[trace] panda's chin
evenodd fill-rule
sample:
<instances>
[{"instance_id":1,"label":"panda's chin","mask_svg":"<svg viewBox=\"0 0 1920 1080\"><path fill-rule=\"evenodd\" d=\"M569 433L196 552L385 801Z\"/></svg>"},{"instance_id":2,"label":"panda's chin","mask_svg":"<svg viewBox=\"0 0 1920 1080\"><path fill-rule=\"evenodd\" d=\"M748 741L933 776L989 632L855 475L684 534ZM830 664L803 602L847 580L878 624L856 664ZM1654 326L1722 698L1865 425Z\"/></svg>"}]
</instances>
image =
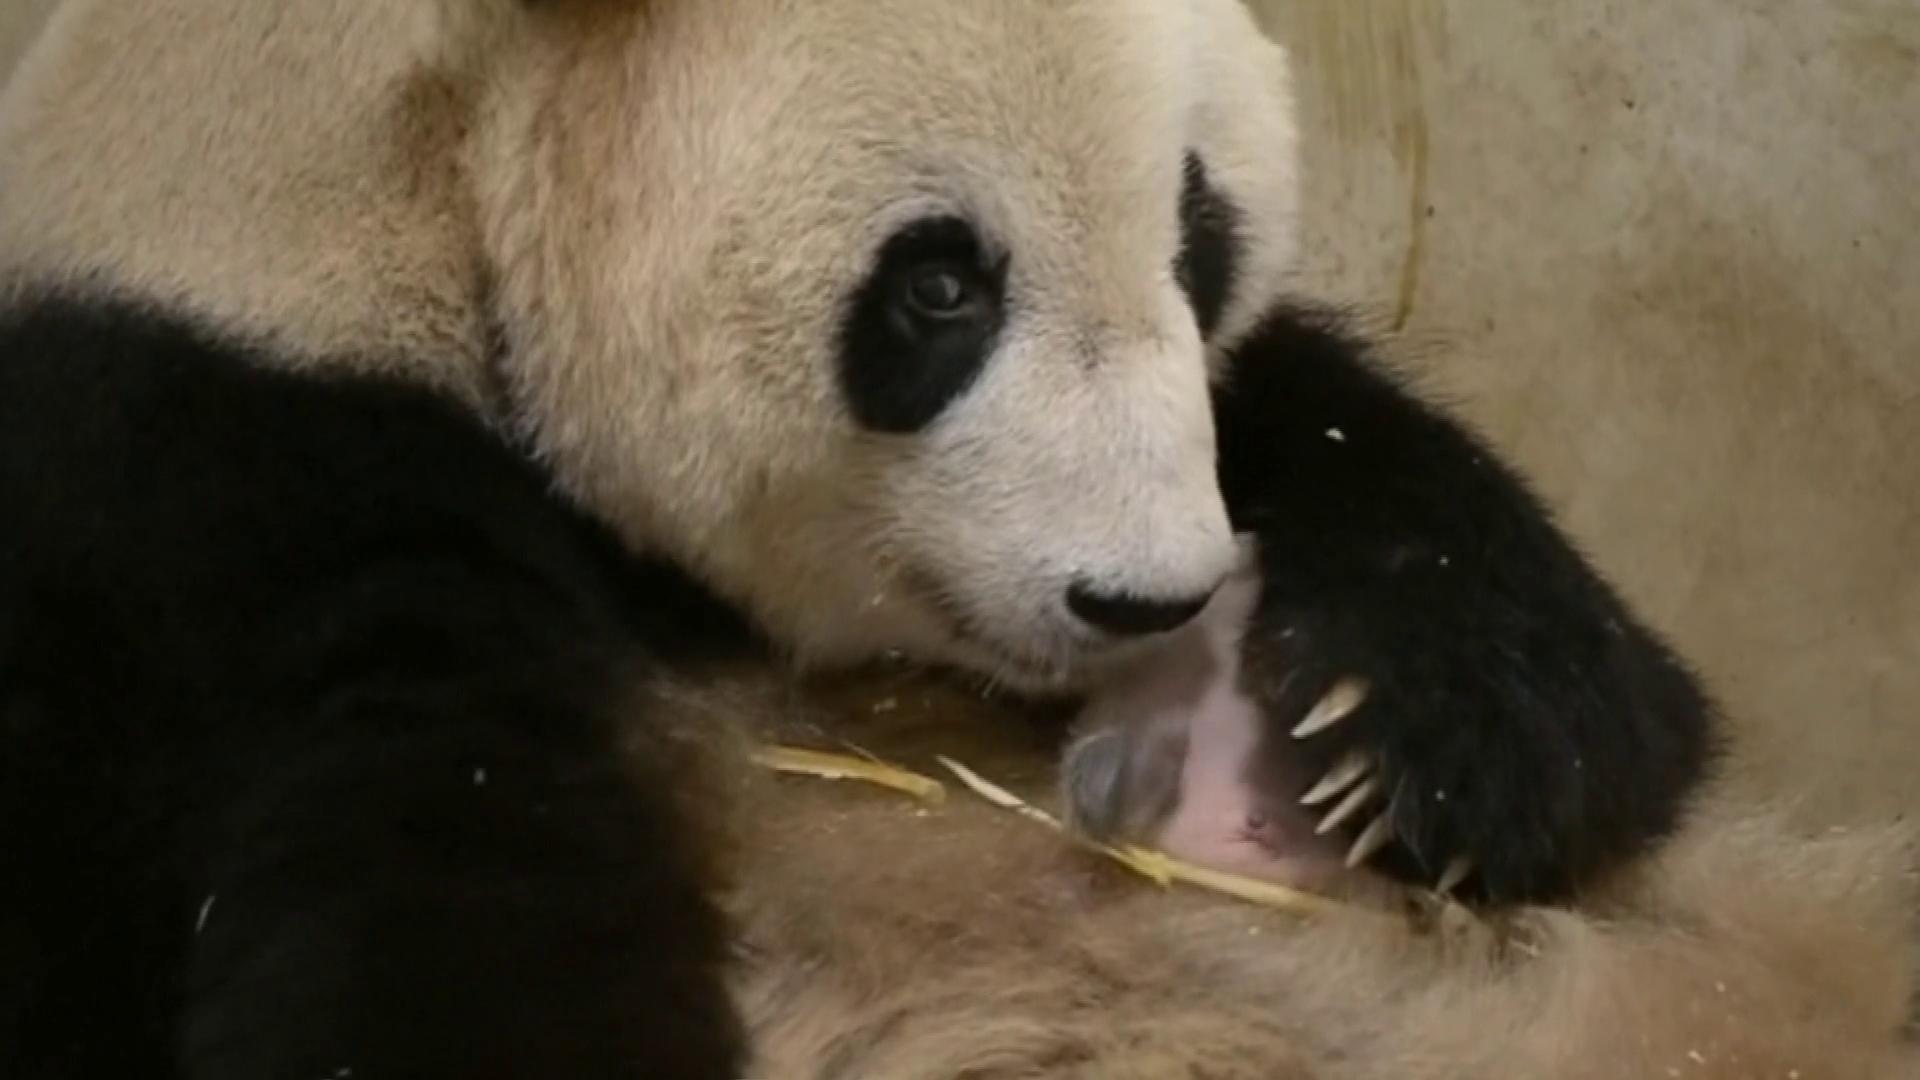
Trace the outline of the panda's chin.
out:
<instances>
[{"instance_id":1,"label":"panda's chin","mask_svg":"<svg viewBox=\"0 0 1920 1080\"><path fill-rule=\"evenodd\" d=\"M1011 649L964 629L955 628L955 654L946 658L946 662L987 680L991 685L1016 691L1038 694L1066 693L1079 689L1090 680L1085 672L1088 665L1067 656L1054 659L1033 656Z\"/></svg>"}]
</instances>

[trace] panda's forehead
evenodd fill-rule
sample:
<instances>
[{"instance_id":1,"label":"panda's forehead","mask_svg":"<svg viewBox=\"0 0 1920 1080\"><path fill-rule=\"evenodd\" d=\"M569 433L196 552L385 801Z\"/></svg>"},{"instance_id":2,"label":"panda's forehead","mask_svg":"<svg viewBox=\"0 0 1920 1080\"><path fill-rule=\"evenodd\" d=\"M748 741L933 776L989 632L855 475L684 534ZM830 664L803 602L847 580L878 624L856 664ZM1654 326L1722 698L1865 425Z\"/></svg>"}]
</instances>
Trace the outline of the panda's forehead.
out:
<instances>
[{"instance_id":1,"label":"panda's forehead","mask_svg":"<svg viewBox=\"0 0 1920 1080\"><path fill-rule=\"evenodd\" d=\"M931 211L963 214L1004 244L1023 244L1036 232L1066 250L1128 240L1162 246L1171 242L1176 198L1188 156L1209 156L1207 132L1199 130L1210 89L1197 53L1196 5L1099 0L1077 3L1036 0L917 6L903 15L897 3L862 0L857 14L840 5L839 18L823 18L794 52L814 58L809 92L792 96L792 123L811 127L833 160L827 171L878 204L876 226Z\"/></svg>"},{"instance_id":2,"label":"panda's forehead","mask_svg":"<svg viewBox=\"0 0 1920 1080\"><path fill-rule=\"evenodd\" d=\"M890 234L917 217L960 216L1011 261L1011 282L1024 298L1084 320L1160 306L1181 244L1181 191L1189 158L1202 159L1215 189L1247 208L1248 274L1270 279L1288 245L1271 242L1288 228L1291 139L1284 95L1271 80L1274 56L1236 0L814 0L659 0L650 23L585 86L600 95L562 113L587 143L603 135L606 101L631 103L618 144L608 159L555 158L583 205L608 204L615 226L578 241L607 244L610 258L634 265L618 279L651 295L727 297L742 310L810 311L809 326L828 322L845 292L857 287ZM609 174L632 175L633 183L607 185Z\"/></svg>"},{"instance_id":3,"label":"panda's forehead","mask_svg":"<svg viewBox=\"0 0 1920 1080\"><path fill-rule=\"evenodd\" d=\"M726 0L723 4L683 0L658 6L677 17L651 23L638 35L641 54L631 62L651 81L665 71L678 92L644 91L637 99L675 115L649 117L645 123L669 133L695 129L757 130L764 154L792 163L795 156L817 160L844 182L862 165L893 171L892 182L974 181L1016 185L1038 196L1066 190L1085 197L1137 198L1142 189L1176 190L1186 153L1207 154L1214 133L1202 129L1222 108L1264 107L1221 81L1222 47L1239 48L1220 24L1245 21L1234 0L980 0L945 4L916 0ZM688 107L714 110L707 117L685 116Z\"/></svg>"}]
</instances>

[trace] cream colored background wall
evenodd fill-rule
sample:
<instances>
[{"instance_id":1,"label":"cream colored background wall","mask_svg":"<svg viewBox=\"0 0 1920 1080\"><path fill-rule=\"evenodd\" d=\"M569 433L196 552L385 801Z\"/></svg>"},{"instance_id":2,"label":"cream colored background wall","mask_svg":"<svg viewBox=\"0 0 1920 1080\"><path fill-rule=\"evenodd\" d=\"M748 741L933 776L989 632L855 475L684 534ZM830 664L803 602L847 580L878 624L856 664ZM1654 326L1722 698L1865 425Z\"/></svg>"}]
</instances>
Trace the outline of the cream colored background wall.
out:
<instances>
[{"instance_id":1,"label":"cream colored background wall","mask_svg":"<svg viewBox=\"0 0 1920 1080\"><path fill-rule=\"evenodd\" d=\"M1819 818L1920 808L1920 13L1911 0L1618 0L1581 4L1528 0L1255 0L1270 27L1297 50L1308 112L1310 285L1403 326L1432 384L1452 394L1529 471L1611 573L1704 665L1750 738L1744 760L1772 789L1802 791ZM53 0L0 0L0 72L7 70Z\"/></svg>"},{"instance_id":2,"label":"cream colored background wall","mask_svg":"<svg viewBox=\"0 0 1920 1080\"><path fill-rule=\"evenodd\" d=\"M47 13L53 8L55 0L0 0L0 81L4 79L41 25Z\"/></svg>"},{"instance_id":3,"label":"cream colored background wall","mask_svg":"<svg viewBox=\"0 0 1920 1080\"><path fill-rule=\"evenodd\" d=\"M1743 761L1773 790L1801 792L1819 819L1920 809L1920 344L1920 6L1909 0L1621 0L1577 4L1529 0L1255 0L1270 28L1297 51L1308 114L1310 283L1404 327L1421 369L1530 470L1597 558L1702 663L1749 739Z\"/></svg>"}]
</instances>

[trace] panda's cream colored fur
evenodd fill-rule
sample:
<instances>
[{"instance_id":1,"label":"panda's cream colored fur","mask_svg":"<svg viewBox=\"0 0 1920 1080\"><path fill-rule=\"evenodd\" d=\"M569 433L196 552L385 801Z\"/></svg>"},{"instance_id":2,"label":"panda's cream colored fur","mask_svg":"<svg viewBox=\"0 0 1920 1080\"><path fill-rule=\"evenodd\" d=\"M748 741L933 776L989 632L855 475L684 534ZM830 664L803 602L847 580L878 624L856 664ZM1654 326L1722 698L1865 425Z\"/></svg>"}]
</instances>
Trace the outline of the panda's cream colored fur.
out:
<instances>
[{"instance_id":1,"label":"panda's cream colored fur","mask_svg":"<svg viewBox=\"0 0 1920 1080\"><path fill-rule=\"evenodd\" d=\"M207 4L169 0L132 7L80 0L59 5L0 101L0 229L6 266L34 277L105 277L141 293L178 300L219 320L309 354L350 355L371 366L407 362L413 374L477 400L486 328L474 300L484 281L456 155L469 105L439 58L443 28L428 4Z\"/></svg>"},{"instance_id":2,"label":"panda's cream colored fur","mask_svg":"<svg viewBox=\"0 0 1920 1080\"><path fill-rule=\"evenodd\" d=\"M926 3L915 0L586 0L538 5L380 0L67 0L0 107L0 257L20 280L90 277L172 299L300 352L409 371L520 427L568 486L615 515L633 540L674 550L769 620L803 656L830 661L897 646L959 659L1027 681L1073 675L1073 648L1048 621L1064 574L1119 570L1078 564L1068 538L1092 538L1155 589L1206 585L1232 557L1213 487L1200 346L1167 267L1182 145L1199 148L1252 227L1241 297L1278 289L1293 254L1293 135L1283 60L1230 0ZM880 795L754 779L746 803L742 989L768 1075L952 1076L1904 1076L1918 1067L1899 1041L1910 998L1908 853L1902 835L1798 838L1771 821L1712 808L1656 863L1584 912L1528 915L1535 957L1498 959L1476 938L1448 950L1359 924L1300 927L1224 902L1154 892L1062 851L1053 838L964 803L925 819ZM954 199L1018 242L1032 297L1006 348L1036 354L993 366L925 457L827 425L833 304L897 216ZM934 569L996 620L1016 658L956 640L911 578ZM945 701L946 732L890 745L883 731L844 730L901 755L963 743L969 708ZM1057 491L1076 476L1074 503L1034 505L1022 483ZM788 707L747 693L727 706L747 716ZM744 378L763 388L754 412L733 392ZM1251 309L1231 308L1222 339L1244 331ZM1193 364L1147 363L1157 351L1194 353Z\"/></svg>"}]
</instances>

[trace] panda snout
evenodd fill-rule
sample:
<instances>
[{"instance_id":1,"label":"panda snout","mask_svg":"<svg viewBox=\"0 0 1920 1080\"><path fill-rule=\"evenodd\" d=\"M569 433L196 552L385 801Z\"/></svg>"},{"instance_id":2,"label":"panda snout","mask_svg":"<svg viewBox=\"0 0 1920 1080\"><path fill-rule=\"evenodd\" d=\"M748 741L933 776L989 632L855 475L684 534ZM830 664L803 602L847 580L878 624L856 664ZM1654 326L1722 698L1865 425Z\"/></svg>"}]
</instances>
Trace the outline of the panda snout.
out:
<instances>
[{"instance_id":1,"label":"panda snout","mask_svg":"<svg viewBox=\"0 0 1920 1080\"><path fill-rule=\"evenodd\" d=\"M1102 590L1082 579L1070 585L1066 594L1066 606L1075 616L1096 629L1115 636L1136 637L1173 631L1191 621L1203 611L1219 587L1218 582L1201 592L1172 597L1146 597Z\"/></svg>"}]
</instances>

